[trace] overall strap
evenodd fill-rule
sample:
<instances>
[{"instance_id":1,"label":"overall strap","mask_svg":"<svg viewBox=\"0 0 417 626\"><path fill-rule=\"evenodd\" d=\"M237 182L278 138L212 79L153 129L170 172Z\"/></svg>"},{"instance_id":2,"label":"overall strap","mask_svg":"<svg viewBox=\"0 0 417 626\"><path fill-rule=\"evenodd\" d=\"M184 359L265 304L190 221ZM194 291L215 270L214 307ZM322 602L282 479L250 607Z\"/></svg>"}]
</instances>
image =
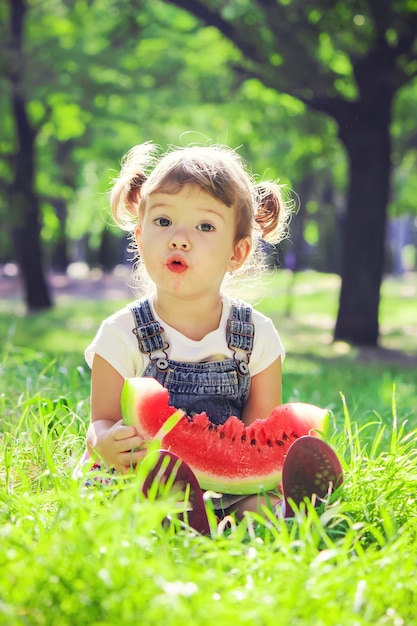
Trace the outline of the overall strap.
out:
<instances>
[{"instance_id":1,"label":"overall strap","mask_svg":"<svg viewBox=\"0 0 417 626\"><path fill-rule=\"evenodd\" d=\"M253 348L254 334L254 325L251 321L252 313L252 308L243 302L239 301L233 301L229 318L227 322L226 336L228 347L233 350L241 350L247 353L247 364L248 362Z\"/></svg>"},{"instance_id":2,"label":"overall strap","mask_svg":"<svg viewBox=\"0 0 417 626\"><path fill-rule=\"evenodd\" d=\"M142 353L151 353L158 350L163 350L167 347L163 340L162 335L163 329L153 316L148 299L142 299L128 305L128 308L132 311L135 321L136 326L132 331L137 338L139 348Z\"/></svg>"}]
</instances>

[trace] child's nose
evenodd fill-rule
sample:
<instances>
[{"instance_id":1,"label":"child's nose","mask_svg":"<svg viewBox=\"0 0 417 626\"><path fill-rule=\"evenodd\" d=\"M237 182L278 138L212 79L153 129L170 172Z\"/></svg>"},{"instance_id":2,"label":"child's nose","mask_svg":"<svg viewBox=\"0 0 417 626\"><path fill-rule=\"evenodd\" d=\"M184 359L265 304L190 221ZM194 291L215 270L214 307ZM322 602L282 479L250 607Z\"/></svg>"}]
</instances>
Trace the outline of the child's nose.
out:
<instances>
[{"instance_id":1,"label":"child's nose","mask_svg":"<svg viewBox=\"0 0 417 626\"><path fill-rule=\"evenodd\" d=\"M169 245L171 249L189 250L190 244L189 240L184 231L177 230L171 238Z\"/></svg>"}]
</instances>

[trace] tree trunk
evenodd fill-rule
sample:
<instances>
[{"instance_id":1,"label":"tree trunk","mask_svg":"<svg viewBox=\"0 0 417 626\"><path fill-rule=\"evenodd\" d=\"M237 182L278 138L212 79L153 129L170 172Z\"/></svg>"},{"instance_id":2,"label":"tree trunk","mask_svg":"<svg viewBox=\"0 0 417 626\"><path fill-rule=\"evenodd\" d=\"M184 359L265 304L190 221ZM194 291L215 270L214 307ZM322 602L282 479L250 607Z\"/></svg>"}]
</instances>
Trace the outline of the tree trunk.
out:
<instances>
[{"instance_id":1,"label":"tree trunk","mask_svg":"<svg viewBox=\"0 0 417 626\"><path fill-rule=\"evenodd\" d=\"M35 146L36 132L30 123L26 107L24 83L24 66L23 43L24 20L27 7L25 0L12 0L10 4L10 15L13 48L17 59L16 64L10 71L12 106L15 125L17 146L15 157L14 177L11 186L11 210L14 216L13 238L16 258L19 265L24 285L25 299L28 310L37 310L49 308L52 304L43 268L40 233L41 229L39 200L35 190Z\"/></svg>"},{"instance_id":2,"label":"tree trunk","mask_svg":"<svg viewBox=\"0 0 417 626\"><path fill-rule=\"evenodd\" d=\"M26 306L29 311L37 311L46 309L51 307L52 303L42 263L42 251L40 241L40 226L38 216L38 212L35 207L36 202L34 198L32 207L26 211L23 224L13 229L13 240L15 248L16 259L19 265L20 270L23 282ZM23 202L28 201L28 198L21 197Z\"/></svg>"},{"instance_id":3,"label":"tree trunk","mask_svg":"<svg viewBox=\"0 0 417 626\"><path fill-rule=\"evenodd\" d=\"M339 120L339 134L348 154L350 169L346 217L344 223L342 263L342 283L337 320L333 339L346 341L352 344L374 346L378 345L379 331L378 312L383 271L385 247L385 235L390 184L391 162L390 129L392 94L387 90L386 94L379 93L374 100L374 105L365 109L360 104L354 107L350 120Z\"/></svg>"},{"instance_id":4,"label":"tree trunk","mask_svg":"<svg viewBox=\"0 0 417 626\"><path fill-rule=\"evenodd\" d=\"M35 132L30 126L24 102L17 94L13 94L13 108L19 148L15 157L15 169L13 182L11 188L11 207L16 217L13 229L13 241L15 249L15 254L20 270L23 282L26 306L29 311L41 310L52 307L52 303L43 267L41 240L41 229L39 203L34 187L35 139Z\"/></svg>"},{"instance_id":5,"label":"tree trunk","mask_svg":"<svg viewBox=\"0 0 417 626\"><path fill-rule=\"evenodd\" d=\"M16 127L19 144L19 149L15 157L15 169L13 182L11 188L11 207L15 215L15 225L12 230L15 253L22 277L27 308L31 311L50 308L52 304L42 262L41 231L39 201L34 188L35 132L30 128L24 103L15 94L13 101Z\"/></svg>"}]
</instances>

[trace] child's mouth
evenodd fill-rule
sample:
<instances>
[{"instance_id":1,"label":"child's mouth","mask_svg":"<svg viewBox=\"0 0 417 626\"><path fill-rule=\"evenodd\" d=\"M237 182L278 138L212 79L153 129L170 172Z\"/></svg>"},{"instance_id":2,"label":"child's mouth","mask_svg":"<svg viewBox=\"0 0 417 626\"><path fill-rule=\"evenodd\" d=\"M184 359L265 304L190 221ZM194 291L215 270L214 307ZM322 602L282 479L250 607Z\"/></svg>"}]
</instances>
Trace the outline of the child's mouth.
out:
<instances>
[{"instance_id":1,"label":"child's mouth","mask_svg":"<svg viewBox=\"0 0 417 626\"><path fill-rule=\"evenodd\" d=\"M188 267L186 263L180 258L172 258L168 261L167 265L169 270L174 273L182 273L186 271Z\"/></svg>"}]
</instances>

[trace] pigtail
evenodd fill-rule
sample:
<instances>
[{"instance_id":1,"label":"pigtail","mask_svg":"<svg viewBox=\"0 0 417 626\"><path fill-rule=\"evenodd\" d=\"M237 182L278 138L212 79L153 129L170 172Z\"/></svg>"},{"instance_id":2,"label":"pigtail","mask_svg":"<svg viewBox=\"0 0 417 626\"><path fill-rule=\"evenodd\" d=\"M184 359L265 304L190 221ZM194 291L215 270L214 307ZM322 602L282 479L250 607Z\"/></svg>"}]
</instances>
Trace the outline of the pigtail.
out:
<instances>
[{"instance_id":1,"label":"pigtail","mask_svg":"<svg viewBox=\"0 0 417 626\"><path fill-rule=\"evenodd\" d=\"M260 230L262 238L273 243L277 242L283 238L288 220L289 211L282 192L283 186L276 183L268 182L262 182L254 185L255 214L254 219Z\"/></svg>"},{"instance_id":2,"label":"pigtail","mask_svg":"<svg viewBox=\"0 0 417 626\"><path fill-rule=\"evenodd\" d=\"M113 181L113 185L110 196L110 204L113 217L116 223L121 227L127 230L131 230L133 226L137 223L139 215L139 210L142 194L142 188L148 177L148 172L154 164L157 147L153 144L149 142L133 147L125 156L122 161L122 166L118 177Z\"/></svg>"}]
</instances>

